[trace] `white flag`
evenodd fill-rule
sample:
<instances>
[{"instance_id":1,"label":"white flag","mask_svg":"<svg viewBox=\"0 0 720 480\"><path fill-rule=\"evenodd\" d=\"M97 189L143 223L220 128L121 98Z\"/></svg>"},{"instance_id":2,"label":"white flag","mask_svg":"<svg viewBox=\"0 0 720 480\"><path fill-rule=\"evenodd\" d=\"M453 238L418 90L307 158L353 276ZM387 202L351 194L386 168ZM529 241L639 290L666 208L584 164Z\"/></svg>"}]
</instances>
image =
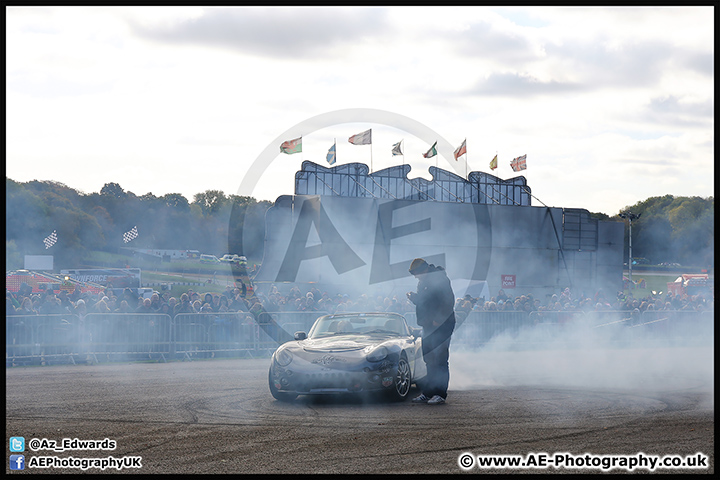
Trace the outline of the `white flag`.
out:
<instances>
[{"instance_id":1,"label":"white flag","mask_svg":"<svg viewBox=\"0 0 720 480\"><path fill-rule=\"evenodd\" d=\"M372 143L371 138L371 129L367 130L367 131L351 136L348 141L352 144L357 145L367 145Z\"/></svg>"},{"instance_id":2,"label":"white flag","mask_svg":"<svg viewBox=\"0 0 720 480\"><path fill-rule=\"evenodd\" d=\"M394 156L399 155L403 155L402 149L401 147L402 141L393 145L392 151L392 155Z\"/></svg>"}]
</instances>

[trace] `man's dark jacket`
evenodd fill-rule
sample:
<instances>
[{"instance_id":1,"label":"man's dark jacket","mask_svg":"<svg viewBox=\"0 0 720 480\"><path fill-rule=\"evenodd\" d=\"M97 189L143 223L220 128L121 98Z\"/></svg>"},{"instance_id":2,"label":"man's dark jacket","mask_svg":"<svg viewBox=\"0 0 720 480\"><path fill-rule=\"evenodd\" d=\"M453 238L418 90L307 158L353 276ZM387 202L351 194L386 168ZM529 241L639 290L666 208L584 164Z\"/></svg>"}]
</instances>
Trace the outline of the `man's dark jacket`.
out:
<instances>
[{"instance_id":1,"label":"man's dark jacket","mask_svg":"<svg viewBox=\"0 0 720 480\"><path fill-rule=\"evenodd\" d=\"M440 324L448 320L452 317L451 321L454 322L454 306L455 300L450 281L443 267L433 265L429 264L427 273L419 276L417 294L411 295L410 299L416 306L416 316L418 325L426 329L434 330L437 326L433 325L433 322Z\"/></svg>"}]
</instances>

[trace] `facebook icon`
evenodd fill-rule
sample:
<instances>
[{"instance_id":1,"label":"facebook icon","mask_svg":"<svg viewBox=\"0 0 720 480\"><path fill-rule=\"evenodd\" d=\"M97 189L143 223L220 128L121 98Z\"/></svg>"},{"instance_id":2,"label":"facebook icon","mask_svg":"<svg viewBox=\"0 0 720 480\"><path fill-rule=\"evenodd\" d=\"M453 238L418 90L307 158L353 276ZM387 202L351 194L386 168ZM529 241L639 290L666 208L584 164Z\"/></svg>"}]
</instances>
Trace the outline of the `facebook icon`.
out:
<instances>
[{"instance_id":1,"label":"facebook icon","mask_svg":"<svg viewBox=\"0 0 720 480\"><path fill-rule=\"evenodd\" d=\"M10 458L10 470L24 470L25 464L25 462L24 455L11 455Z\"/></svg>"}]
</instances>

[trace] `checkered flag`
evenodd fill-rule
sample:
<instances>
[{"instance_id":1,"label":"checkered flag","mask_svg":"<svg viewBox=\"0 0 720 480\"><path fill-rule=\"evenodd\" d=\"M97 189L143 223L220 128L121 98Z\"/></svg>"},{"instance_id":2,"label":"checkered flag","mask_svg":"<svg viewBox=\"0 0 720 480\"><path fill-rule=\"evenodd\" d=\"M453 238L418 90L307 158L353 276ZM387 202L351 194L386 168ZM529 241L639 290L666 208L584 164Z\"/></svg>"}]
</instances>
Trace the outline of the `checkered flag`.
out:
<instances>
[{"instance_id":1,"label":"checkered flag","mask_svg":"<svg viewBox=\"0 0 720 480\"><path fill-rule=\"evenodd\" d=\"M138 235L137 226L134 226L131 230L123 234L123 239L124 243L127 243L138 237Z\"/></svg>"},{"instance_id":2,"label":"checkered flag","mask_svg":"<svg viewBox=\"0 0 720 480\"><path fill-rule=\"evenodd\" d=\"M54 245L56 243L57 239L57 234L55 230L50 234L50 235L43 240L44 245L45 243L45 248L48 249Z\"/></svg>"}]
</instances>

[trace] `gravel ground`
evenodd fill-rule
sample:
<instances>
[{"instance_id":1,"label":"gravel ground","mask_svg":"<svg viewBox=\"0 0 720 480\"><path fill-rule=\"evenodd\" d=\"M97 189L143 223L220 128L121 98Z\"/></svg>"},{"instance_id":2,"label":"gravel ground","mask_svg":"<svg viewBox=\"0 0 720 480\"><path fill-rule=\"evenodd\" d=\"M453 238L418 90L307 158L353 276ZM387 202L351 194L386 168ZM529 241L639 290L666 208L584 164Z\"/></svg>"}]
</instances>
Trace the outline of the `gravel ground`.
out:
<instances>
[{"instance_id":1,"label":"gravel ground","mask_svg":"<svg viewBox=\"0 0 720 480\"><path fill-rule=\"evenodd\" d=\"M596 378L590 381L563 381L565 369L545 369L545 377L527 367L519 372L509 368L510 360L525 357L525 366L540 363L532 354L506 354L489 357L455 352L451 357L451 388L446 405L432 406L337 397L300 397L290 404L273 400L267 388L268 359L243 359L178 362L6 368L6 442L12 435L26 438L25 464L51 457L68 462L73 458L141 457L141 468L122 469L123 473L180 473L203 474L226 473L432 473L599 473L603 455L617 455L616 462L668 456L707 456L703 468L676 470L657 468L658 472L714 473L714 403L712 378L702 373L693 378L670 376L653 386L637 382L608 384L586 365L579 365ZM114 450L50 450L50 442L66 439L99 440L114 440ZM531 465L512 469L480 469L477 462L499 455L519 456ZM28 468L21 473L99 473L97 468ZM31 450L31 439L48 440L40 451ZM542 467L549 459L566 461L562 468ZM590 464L590 468L566 468L570 460L578 467ZM642 463L634 472L650 472ZM712 350L702 353L712 363ZM610 472L622 473L628 470L618 467ZM118 473L109 467L104 473ZM687 358L687 352L674 353Z\"/></svg>"}]
</instances>

